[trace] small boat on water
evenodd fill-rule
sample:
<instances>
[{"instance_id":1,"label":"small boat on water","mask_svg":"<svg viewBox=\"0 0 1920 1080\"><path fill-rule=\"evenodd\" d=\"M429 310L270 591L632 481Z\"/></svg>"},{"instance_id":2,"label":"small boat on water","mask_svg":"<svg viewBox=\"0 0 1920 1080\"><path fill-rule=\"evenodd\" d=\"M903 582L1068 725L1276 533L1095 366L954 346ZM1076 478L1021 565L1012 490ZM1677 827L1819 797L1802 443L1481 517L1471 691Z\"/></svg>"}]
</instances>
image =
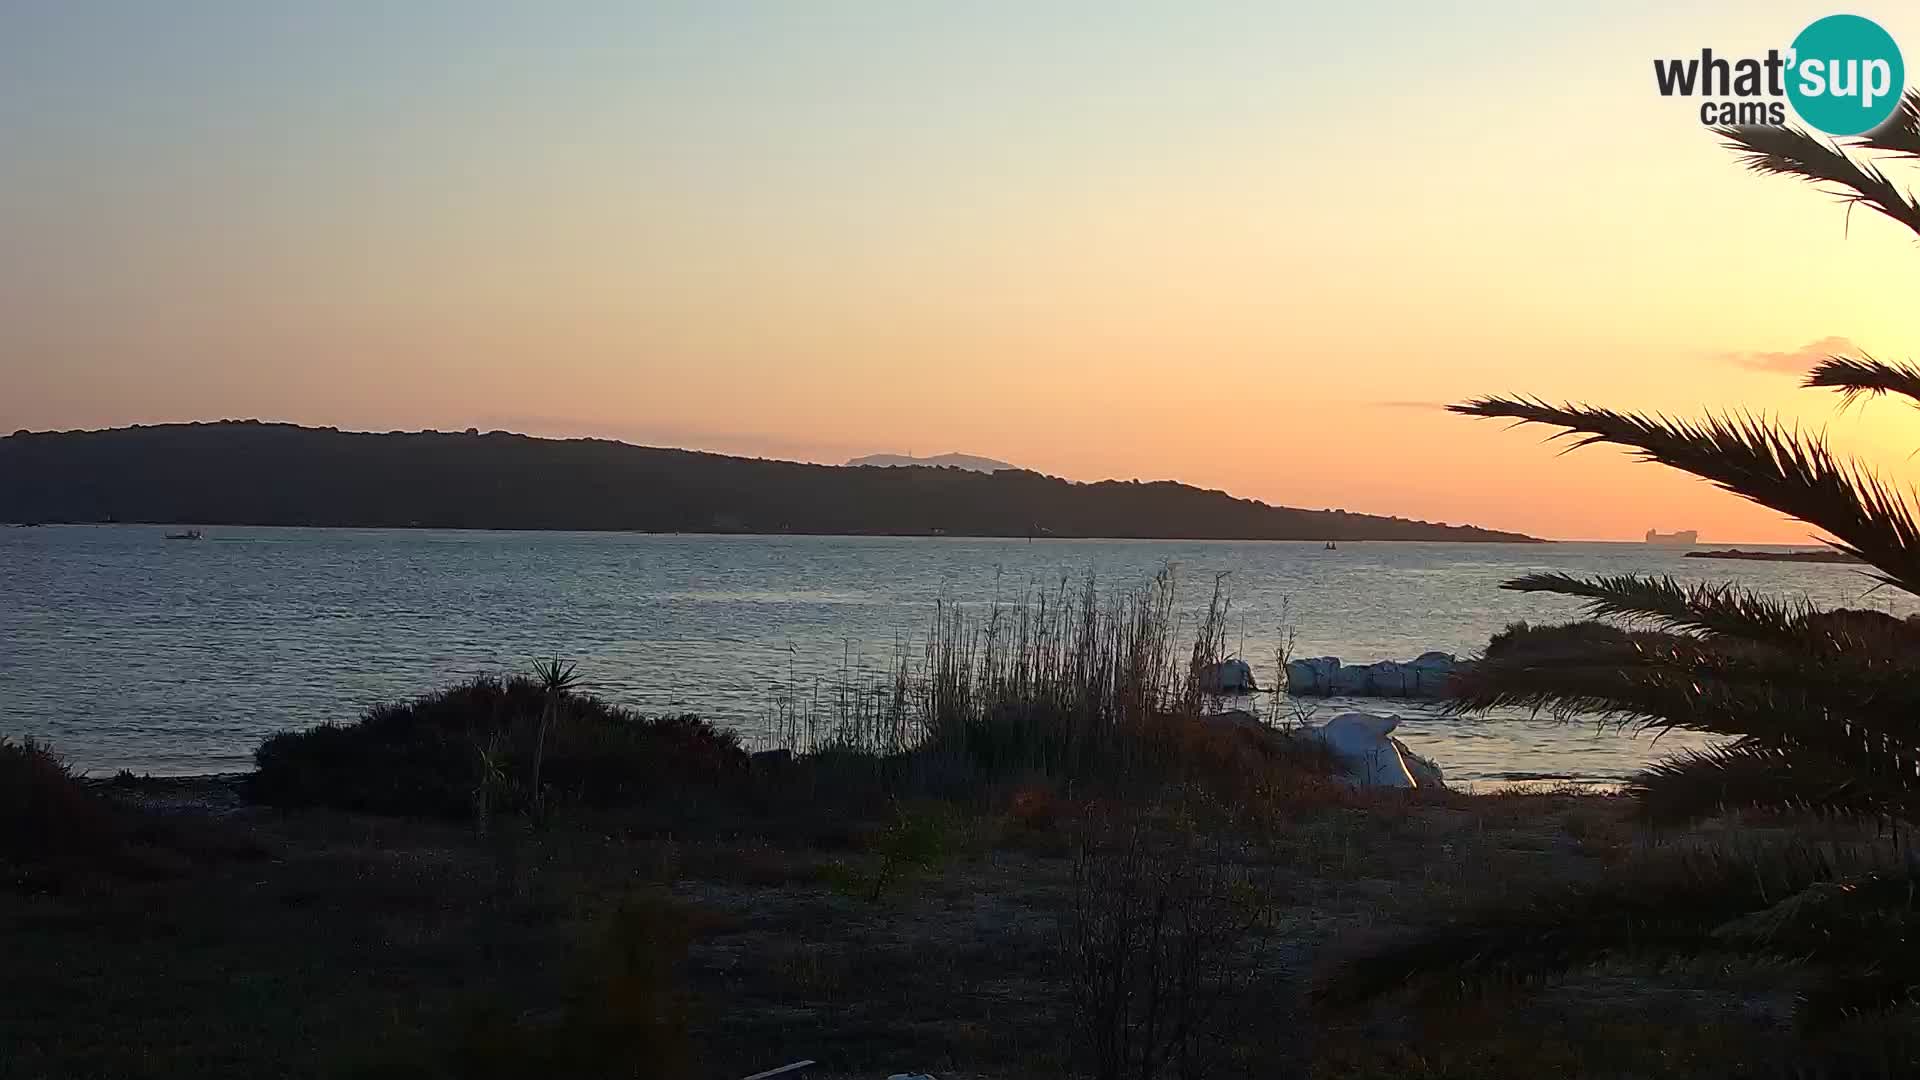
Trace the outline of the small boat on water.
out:
<instances>
[{"instance_id":1,"label":"small boat on water","mask_svg":"<svg viewBox=\"0 0 1920 1080\"><path fill-rule=\"evenodd\" d=\"M203 539L203 533L197 529L190 529L180 533L169 533L165 535L165 539L170 540L178 540L197 541Z\"/></svg>"},{"instance_id":2,"label":"small boat on water","mask_svg":"<svg viewBox=\"0 0 1920 1080\"><path fill-rule=\"evenodd\" d=\"M1332 541L1327 541L1324 546L1324 550L1332 551L1337 549L1336 543Z\"/></svg>"}]
</instances>

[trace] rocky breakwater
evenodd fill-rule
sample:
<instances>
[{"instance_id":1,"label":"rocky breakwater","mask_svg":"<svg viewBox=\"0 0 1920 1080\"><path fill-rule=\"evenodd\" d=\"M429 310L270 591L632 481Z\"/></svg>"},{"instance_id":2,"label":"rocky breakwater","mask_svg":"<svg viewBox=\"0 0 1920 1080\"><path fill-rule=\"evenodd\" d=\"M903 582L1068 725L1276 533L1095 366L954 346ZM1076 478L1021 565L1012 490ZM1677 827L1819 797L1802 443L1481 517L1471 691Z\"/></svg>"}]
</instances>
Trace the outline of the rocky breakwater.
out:
<instances>
[{"instance_id":1,"label":"rocky breakwater","mask_svg":"<svg viewBox=\"0 0 1920 1080\"><path fill-rule=\"evenodd\" d=\"M1426 698L1442 696L1455 673L1471 662L1459 660L1452 654L1435 651L1425 653L1408 662L1388 660L1366 665L1343 664L1338 657L1322 657L1292 661L1286 664L1287 693L1298 696L1344 696Z\"/></svg>"}]
</instances>

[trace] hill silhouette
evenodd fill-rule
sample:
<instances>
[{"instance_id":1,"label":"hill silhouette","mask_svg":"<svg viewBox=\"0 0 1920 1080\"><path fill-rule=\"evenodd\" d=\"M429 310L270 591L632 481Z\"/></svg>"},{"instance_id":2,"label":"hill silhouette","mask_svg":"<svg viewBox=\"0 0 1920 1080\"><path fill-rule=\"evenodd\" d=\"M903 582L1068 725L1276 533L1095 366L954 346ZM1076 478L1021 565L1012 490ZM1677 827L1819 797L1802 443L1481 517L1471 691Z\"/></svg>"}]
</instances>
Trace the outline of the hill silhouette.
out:
<instances>
[{"instance_id":1,"label":"hill silhouette","mask_svg":"<svg viewBox=\"0 0 1920 1080\"><path fill-rule=\"evenodd\" d=\"M994 472L1018 468L1011 463L974 455L953 452L923 458L910 455L883 453L867 455L849 460L846 464L853 467L866 466L906 467L915 466L945 467L949 466L983 472Z\"/></svg>"},{"instance_id":2,"label":"hill silhouette","mask_svg":"<svg viewBox=\"0 0 1920 1080\"><path fill-rule=\"evenodd\" d=\"M825 466L646 447L595 439L548 440L508 433L361 433L255 421L225 421L68 432L18 432L0 440L0 520L51 522L105 521L242 525L617 530L680 532L1270 539L1526 541L1518 534L1368 515L1278 507L1167 481L1077 483L1016 469L986 474L953 468Z\"/></svg>"}]
</instances>

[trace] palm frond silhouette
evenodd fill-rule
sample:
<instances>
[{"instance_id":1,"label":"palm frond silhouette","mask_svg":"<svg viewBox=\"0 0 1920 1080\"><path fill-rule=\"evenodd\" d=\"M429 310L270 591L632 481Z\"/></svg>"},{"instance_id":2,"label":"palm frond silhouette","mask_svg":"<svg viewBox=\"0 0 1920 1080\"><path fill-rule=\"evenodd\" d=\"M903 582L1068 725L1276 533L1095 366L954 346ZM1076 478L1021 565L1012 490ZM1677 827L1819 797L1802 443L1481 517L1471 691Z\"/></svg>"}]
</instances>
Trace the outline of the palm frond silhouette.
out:
<instances>
[{"instance_id":1,"label":"palm frond silhouette","mask_svg":"<svg viewBox=\"0 0 1920 1080\"><path fill-rule=\"evenodd\" d=\"M1684 823L1735 808L1878 824L1900 835L1920 823L1920 625L1872 611L1827 611L1725 585L1684 585L1669 578L1533 574L1504 587L1580 598L1593 616L1627 621L1618 635L1577 637L1492 654L1456 682L1450 707L1465 712L1516 705L1651 730L1686 730L1719 736L1715 748L1673 756L1646 769L1627 788L1641 816L1654 823ZM1336 967L1315 988L1324 1006L1348 1005L1409 985L1454 991L1530 982L1609 958L1673 959L1723 953L1765 956L1808 966L1813 979L1801 1002L1802 1018L1813 1024L1920 1002L1920 861L1902 844L1817 845L1791 840L1732 850L1660 852L1588 886L1472 913ZM1571 449L1608 443L1805 522L1883 585L1920 595L1920 521L1907 494L1868 466L1835 453L1824 438L1745 411L1681 419L1498 394L1450 406L1455 413L1547 427ZM1920 205L1867 155L1920 161L1920 90L1915 90L1881 128L1843 144L1793 127L1737 127L1716 131L1753 171L1800 178L1920 232ZM1893 394L1920 405L1920 366L1862 356L1832 356L1813 367L1804 385L1837 391L1845 404Z\"/></svg>"}]
</instances>

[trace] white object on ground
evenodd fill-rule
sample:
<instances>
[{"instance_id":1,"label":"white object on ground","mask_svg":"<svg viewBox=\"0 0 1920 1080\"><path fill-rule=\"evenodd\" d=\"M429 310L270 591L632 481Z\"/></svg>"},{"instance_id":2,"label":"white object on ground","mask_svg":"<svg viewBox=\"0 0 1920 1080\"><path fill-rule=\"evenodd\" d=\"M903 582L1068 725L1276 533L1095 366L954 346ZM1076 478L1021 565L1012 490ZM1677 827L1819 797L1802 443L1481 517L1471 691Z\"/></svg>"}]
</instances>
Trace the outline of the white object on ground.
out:
<instances>
[{"instance_id":1,"label":"white object on ground","mask_svg":"<svg viewBox=\"0 0 1920 1080\"><path fill-rule=\"evenodd\" d=\"M1401 751L1401 744L1388 736L1398 725L1399 717L1354 712L1336 716L1319 727L1308 731L1323 741L1339 761L1350 780L1358 786L1411 789L1422 786ZM1431 770L1437 781L1438 769L1423 759L1420 772Z\"/></svg>"},{"instance_id":2,"label":"white object on ground","mask_svg":"<svg viewBox=\"0 0 1920 1080\"><path fill-rule=\"evenodd\" d=\"M1208 693L1220 693L1233 694L1254 692L1257 687L1251 667L1243 660L1235 658L1222 661L1201 669L1197 675L1200 691Z\"/></svg>"},{"instance_id":3,"label":"white object on ground","mask_svg":"<svg viewBox=\"0 0 1920 1080\"><path fill-rule=\"evenodd\" d=\"M1302 726L1298 736L1321 739L1332 750L1348 780L1360 786L1419 788L1445 788L1442 770L1434 761L1412 751L1404 742L1387 734L1398 726L1399 717L1348 712L1320 727ZM1202 716L1200 721L1224 731L1231 729L1249 734L1271 746L1273 740L1293 737L1264 723L1257 715L1241 708Z\"/></svg>"},{"instance_id":4,"label":"white object on ground","mask_svg":"<svg viewBox=\"0 0 1920 1080\"><path fill-rule=\"evenodd\" d=\"M1390 737L1390 741L1394 744L1408 770L1420 788L1445 788L1442 768L1432 759L1415 753L1396 737Z\"/></svg>"}]
</instances>

